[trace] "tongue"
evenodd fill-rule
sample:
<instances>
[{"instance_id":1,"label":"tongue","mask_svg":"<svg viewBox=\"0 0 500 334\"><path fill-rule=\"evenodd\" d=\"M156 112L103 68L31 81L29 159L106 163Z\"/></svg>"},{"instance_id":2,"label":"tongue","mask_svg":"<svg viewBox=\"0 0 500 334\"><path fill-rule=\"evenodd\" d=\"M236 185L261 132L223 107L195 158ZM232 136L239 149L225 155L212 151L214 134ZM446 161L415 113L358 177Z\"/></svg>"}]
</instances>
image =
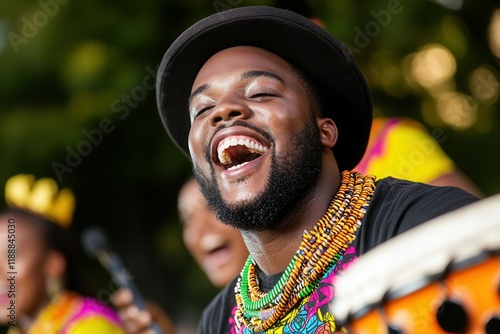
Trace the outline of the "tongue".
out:
<instances>
[{"instance_id":1,"label":"tongue","mask_svg":"<svg viewBox=\"0 0 500 334\"><path fill-rule=\"evenodd\" d=\"M230 157L232 162L229 166L230 167L254 160L260 156L260 154L256 153L252 153L247 147L242 145L237 145L239 146L232 146L227 149L227 151Z\"/></svg>"}]
</instances>

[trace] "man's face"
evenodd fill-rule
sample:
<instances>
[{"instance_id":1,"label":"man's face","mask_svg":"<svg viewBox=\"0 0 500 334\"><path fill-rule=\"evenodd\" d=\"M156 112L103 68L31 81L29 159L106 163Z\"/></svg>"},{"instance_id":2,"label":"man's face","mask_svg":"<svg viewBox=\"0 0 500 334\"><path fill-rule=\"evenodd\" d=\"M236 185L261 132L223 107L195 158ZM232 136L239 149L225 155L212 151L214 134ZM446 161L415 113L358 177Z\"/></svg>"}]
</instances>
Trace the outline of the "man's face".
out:
<instances>
[{"instance_id":1,"label":"man's face","mask_svg":"<svg viewBox=\"0 0 500 334\"><path fill-rule=\"evenodd\" d=\"M317 126L306 91L289 64L281 58L267 51L253 47L235 47L219 52L208 60L199 72L193 85L189 108L192 124L189 136L189 145L196 175L210 204L217 212L220 219L243 229L261 229L271 227L255 220L279 220L289 210L314 186L321 169L321 145ZM248 222L235 222L242 212L248 216ZM224 210L231 210L236 214L224 216ZM258 218L255 211L261 211Z\"/></svg>"}]
</instances>

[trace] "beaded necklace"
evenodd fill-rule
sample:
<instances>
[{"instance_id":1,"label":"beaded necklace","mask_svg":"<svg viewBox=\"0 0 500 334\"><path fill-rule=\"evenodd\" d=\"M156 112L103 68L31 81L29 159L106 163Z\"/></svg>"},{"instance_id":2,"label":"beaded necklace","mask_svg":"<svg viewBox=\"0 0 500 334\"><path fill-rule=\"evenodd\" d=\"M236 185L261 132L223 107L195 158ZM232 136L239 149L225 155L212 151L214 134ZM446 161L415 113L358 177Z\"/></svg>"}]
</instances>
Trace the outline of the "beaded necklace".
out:
<instances>
[{"instance_id":1,"label":"beaded necklace","mask_svg":"<svg viewBox=\"0 0 500 334\"><path fill-rule=\"evenodd\" d=\"M323 217L319 220L311 231L304 231L302 242L277 284L268 292L260 291L256 270L256 265L250 254L235 287L235 295L237 306L235 317L237 326L245 325L251 332L262 332L268 329L281 319L296 305L298 301L310 295L318 285L325 273L334 266L355 238L355 232L360 225L375 189L375 177L370 175L364 176L356 172L343 171L341 183L338 191Z\"/></svg>"}]
</instances>

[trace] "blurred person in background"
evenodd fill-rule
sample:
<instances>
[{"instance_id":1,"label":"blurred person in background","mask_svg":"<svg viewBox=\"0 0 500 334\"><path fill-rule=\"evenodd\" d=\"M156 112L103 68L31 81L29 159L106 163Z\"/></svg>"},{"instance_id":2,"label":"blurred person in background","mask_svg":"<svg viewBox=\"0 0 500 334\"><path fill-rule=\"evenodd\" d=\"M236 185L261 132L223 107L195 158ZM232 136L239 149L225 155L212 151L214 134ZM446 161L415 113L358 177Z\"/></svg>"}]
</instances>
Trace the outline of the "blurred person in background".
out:
<instances>
[{"instance_id":1,"label":"blurred person in background","mask_svg":"<svg viewBox=\"0 0 500 334\"><path fill-rule=\"evenodd\" d=\"M0 307L3 311L0 317L0 323L9 327L7 334L54 334L58 333L105 334L119 334L124 333L115 310L91 297L81 281L82 276L77 272L78 265L75 261L74 244L69 231L75 206L75 200L72 192L67 188L60 190L53 179L47 178L36 180L33 175L20 174L10 178L5 185L5 199L8 207L0 213L0 252L1 262L0 281Z\"/></svg>"},{"instance_id":2,"label":"blurred person in background","mask_svg":"<svg viewBox=\"0 0 500 334\"><path fill-rule=\"evenodd\" d=\"M196 262L204 272L211 283L216 287L221 289L239 274L249 254L242 237L239 231L222 223L216 218L215 214L209 207L195 179L191 177L182 186L178 195L178 213L183 229L183 239L186 247ZM112 299L113 304L117 307L126 332L131 334L148 333L147 329L153 320L158 323L172 322L163 310L159 309L157 305L150 301L146 302L149 308L145 311L139 311L132 301L132 295L130 291L125 289L121 289L113 294ZM174 333L173 327L170 331L164 331L165 334Z\"/></svg>"},{"instance_id":3,"label":"blurred person in background","mask_svg":"<svg viewBox=\"0 0 500 334\"><path fill-rule=\"evenodd\" d=\"M380 178L391 176L397 178L440 186L453 186L461 188L477 196L482 197L482 193L467 176L463 174L453 161L440 147L439 142L446 139L446 134L438 129L433 136L419 123L411 119L375 117L371 128L368 146L361 161L354 169L363 174L372 174Z\"/></svg>"},{"instance_id":4,"label":"blurred person in background","mask_svg":"<svg viewBox=\"0 0 500 334\"><path fill-rule=\"evenodd\" d=\"M244 243L240 232L233 228L224 224L217 219L214 213L207 204L195 179L191 178L184 184L179 193L178 204L179 214L183 227L183 240L188 250L195 260L205 273L212 284L218 288L222 288L239 273L248 256L248 251Z\"/></svg>"}]
</instances>

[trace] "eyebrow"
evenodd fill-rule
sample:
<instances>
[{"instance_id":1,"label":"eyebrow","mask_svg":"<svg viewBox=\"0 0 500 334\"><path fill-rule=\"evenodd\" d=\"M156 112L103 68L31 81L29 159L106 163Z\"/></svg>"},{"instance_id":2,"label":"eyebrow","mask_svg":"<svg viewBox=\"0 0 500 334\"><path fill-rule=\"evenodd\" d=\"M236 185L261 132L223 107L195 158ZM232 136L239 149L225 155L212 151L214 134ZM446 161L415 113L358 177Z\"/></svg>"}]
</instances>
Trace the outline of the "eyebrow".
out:
<instances>
[{"instance_id":1,"label":"eyebrow","mask_svg":"<svg viewBox=\"0 0 500 334\"><path fill-rule=\"evenodd\" d=\"M242 74L242 78L245 79L250 78L254 78L262 76L270 78L280 82L280 83L284 84L284 80L281 77L274 73L266 71L258 70L251 70L253 71L249 71ZM208 84L204 84L192 92L188 99L188 104L190 105L195 96L200 94L206 90L210 87Z\"/></svg>"},{"instance_id":2,"label":"eyebrow","mask_svg":"<svg viewBox=\"0 0 500 334\"><path fill-rule=\"evenodd\" d=\"M193 100L196 95L201 94L201 93L209 88L209 86L208 84L204 84L196 89L196 90L192 92L188 99L188 105L190 105L192 100Z\"/></svg>"},{"instance_id":3,"label":"eyebrow","mask_svg":"<svg viewBox=\"0 0 500 334\"><path fill-rule=\"evenodd\" d=\"M251 71L245 72L242 76L242 78L246 79L247 78L253 78L257 77L262 76L268 77L278 81L284 84L284 80L281 77L274 73L266 71L258 70L253 70Z\"/></svg>"}]
</instances>

